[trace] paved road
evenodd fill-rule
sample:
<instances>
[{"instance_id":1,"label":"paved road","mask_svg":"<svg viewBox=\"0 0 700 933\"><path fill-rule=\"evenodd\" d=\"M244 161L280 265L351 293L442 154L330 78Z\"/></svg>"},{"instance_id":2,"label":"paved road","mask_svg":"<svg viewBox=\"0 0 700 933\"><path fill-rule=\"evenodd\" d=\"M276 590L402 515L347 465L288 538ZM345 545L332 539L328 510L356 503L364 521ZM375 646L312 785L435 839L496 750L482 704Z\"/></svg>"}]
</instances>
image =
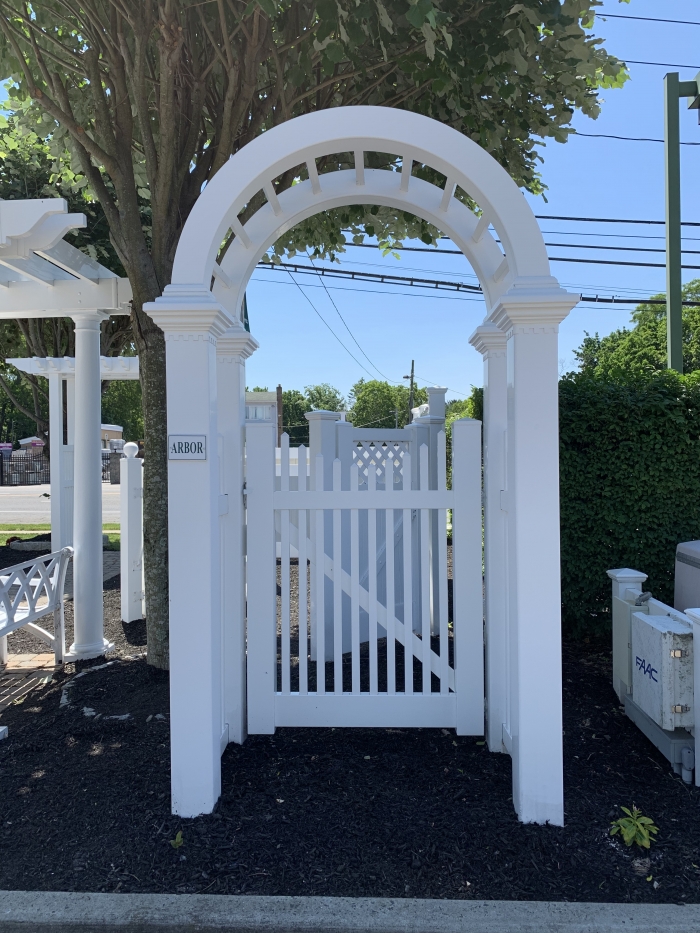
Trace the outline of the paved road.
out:
<instances>
[{"instance_id":1,"label":"paved road","mask_svg":"<svg viewBox=\"0 0 700 933\"><path fill-rule=\"evenodd\" d=\"M50 500L47 496L50 492L50 486L45 484L33 486L0 486L0 525L15 522L25 523L29 522L50 523ZM119 522L120 518L119 492L121 486L102 483L102 494L103 522Z\"/></svg>"}]
</instances>

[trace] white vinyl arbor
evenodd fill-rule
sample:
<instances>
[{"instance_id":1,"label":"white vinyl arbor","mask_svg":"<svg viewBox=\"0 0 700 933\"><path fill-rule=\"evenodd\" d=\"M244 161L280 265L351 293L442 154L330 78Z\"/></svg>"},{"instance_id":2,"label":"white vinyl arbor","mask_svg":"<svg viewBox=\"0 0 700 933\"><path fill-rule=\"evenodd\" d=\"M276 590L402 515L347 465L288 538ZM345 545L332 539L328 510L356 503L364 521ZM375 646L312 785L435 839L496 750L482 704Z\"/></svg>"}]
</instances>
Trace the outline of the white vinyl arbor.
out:
<instances>
[{"instance_id":1,"label":"white vinyl arbor","mask_svg":"<svg viewBox=\"0 0 700 933\"><path fill-rule=\"evenodd\" d=\"M74 502L73 506L74 564L74 643L66 656L67 660L100 656L109 646L103 636L101 459L100 448L100 324L112 314L128 314L131 290L128 280L119 277L62 239L69 231L87 225L84 214L68 214L66 201L58 197L21 201L0 201L0 319L70 317L75 325Z\"/></svg>"},{"instance_id":2,"label":"white vinyl arbor","mask_svg":"<svg viewBox=\"0 0 700 933\"><path fill-rule=\"evenodd\" d=\"M558 378L557 327L578 300L552 278L542 235L529 205L506 171L478 145L445 125L403 110L350 106L295 118L261 135L233 156L203 191L184 228L177 251L171 285L146 310L167 335L168 430L170 439L169 499L172 810L186 817L212 811L220 792L220 755L227 742L245 736L240 717L245 675L242 567L243 412L238 375L256 344L241 326L240 311L247 282L264 253L285 231L314 214L343 205L372 203L409 211L436 225L457 244L481 280L488 317L470 341L484 355L486 376L486 711L489 748L512 754L514 805L521 821L563 824L557 382ZM354 152L355 168L318 175L316 159L332 154ZM401 172L365 168L364 152L391 153L401 159ZM274 179L297 166L306 166L308 179L278 194ZM447 179L442 189L412 176L413 162L430 165ZM267 200L243 226L238 216L260 190ZM482 214L479 218L453 196L457 185L474 199ZM224 385L219 357L234 363L237 375ZM234 238L220 265L217 260L220 245L230 231Z\"/></svg>"}]
</instances>

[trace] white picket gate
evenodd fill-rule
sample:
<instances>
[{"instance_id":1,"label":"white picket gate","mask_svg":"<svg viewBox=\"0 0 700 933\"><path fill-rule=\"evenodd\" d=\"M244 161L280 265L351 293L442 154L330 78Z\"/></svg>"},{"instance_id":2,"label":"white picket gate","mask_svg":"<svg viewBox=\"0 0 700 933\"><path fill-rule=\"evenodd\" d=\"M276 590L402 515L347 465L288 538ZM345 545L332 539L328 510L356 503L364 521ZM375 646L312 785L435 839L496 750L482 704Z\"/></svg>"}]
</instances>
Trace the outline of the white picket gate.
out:
<instances>
[{"instance_id":1,"label":"white picket gate","mask_svg":"<svg viewBox=\"0 0 700 933\"><path fill-rule=\"evenodd\" d=\"M296 467L291 470L287 435L282 436L281 476L275 484L274 426L263 424L247 424L247 538L248 732L272 734L277 726L455 727L459 734L483 734L484 706L481 520L481 424L467 419L453 424L453 489L446 489L445 432L438 434L436 475L431 483L427 445L420 446L418 470L412 468L409 449L385 447L380 458L366 450L346 472L337 458L328 472L321 454L311 464L307 449L298 447ZM452 613L449 601L447 511L452 510ZM281 558L276 559L276 526Z\"/></svg>"}]
</instances>

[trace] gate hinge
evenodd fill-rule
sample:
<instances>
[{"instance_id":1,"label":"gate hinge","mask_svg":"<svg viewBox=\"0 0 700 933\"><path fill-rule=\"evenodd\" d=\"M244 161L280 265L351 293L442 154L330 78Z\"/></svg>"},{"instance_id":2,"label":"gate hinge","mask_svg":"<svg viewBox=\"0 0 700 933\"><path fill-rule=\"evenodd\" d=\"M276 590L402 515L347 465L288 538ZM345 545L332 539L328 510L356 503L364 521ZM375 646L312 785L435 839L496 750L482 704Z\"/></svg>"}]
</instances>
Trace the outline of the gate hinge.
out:
<instances>
[{"instance_id":1,"label":"gate hinge","mask_svg":"<svg viewBox=\"0 0 700 933\"><path fill-rule=\"evenodd\" d=\"M682 658L688 656L688 651L684 649L671 649L670 653L672 658Z\"/></svg>"},{"instance_id":2,"label":"gate hinge","mask_svg":"<svg viewBox=\"0 0 700 933\"><path fill-rule=\"evenodd\" d=\"M684 705L676 705L671 707L671 713L685 713L690 711L690 706Z\"/></svg>"}]
</instances>

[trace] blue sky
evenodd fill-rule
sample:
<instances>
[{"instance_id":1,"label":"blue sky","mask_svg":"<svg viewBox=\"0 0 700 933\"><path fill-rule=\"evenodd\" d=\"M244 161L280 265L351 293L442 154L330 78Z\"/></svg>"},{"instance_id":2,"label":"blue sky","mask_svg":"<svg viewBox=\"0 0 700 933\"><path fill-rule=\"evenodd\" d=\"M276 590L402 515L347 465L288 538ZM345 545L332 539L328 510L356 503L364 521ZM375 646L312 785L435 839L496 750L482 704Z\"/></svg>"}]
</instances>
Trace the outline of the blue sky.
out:
<instances>
[{"instance_id":1,"label":"blue sky","mask_svg":"<svg viewBox=\"0 0 700 933\"><path fill-rule=\"evenodd\" d=\"M483 383L481 357L468 345L468 337L484 316L483 301L445 293L438 295L413 289L328 282L330 296L311 276L295 276L300 288L285 274L257 271L248 290L251 329L262 346L248 362L248 385L299 387L327 381L345 393L360 376L401 380L414 358L419 382L449 386L448 398L468 394L471 386ZM529 197L535 213L587 217L664 219L663 147L660 143L577 137L562 145L550 141L544 150L543 179L548 186L547 199ZM700 68L700 27L610 18L595 27L609 51L626 60L688 65L682 68L629 64L631 78L622 89L604 91L602 114L596 122L577 114L573 124L580 132L658 138L663 136L663 75L678 70L682 80L692 79ZM664 269L554 262L551 269L565 287L587 294L647 295L664 290ZM405 252L399 261L366 249L349 249L342 260L342 268L476 280L464 257ZM547 242L664 248L663 227L573 223L540 220ZM560 371L575 369L574 351L587 332L607 333L629 322L629 311L580 304L560 327ZM605 0L601 13L700 21L698 0L634 0L629 4ZM683 220L700 222L700 147L682 146ZM551 247L549 255L664 262L663 253L616 253ZM700 143L697 116L681 103L681 139ZM685 248L700 250L700 228L686 228ZM311 304L364 367L357 363L320 319ZM339 318L339 311L366 357L362 354ZM700 256L689 255L684 262L700 266ZM700 275L699 271L684 271L684 281Z\"/></svg>"}]
</instances>

